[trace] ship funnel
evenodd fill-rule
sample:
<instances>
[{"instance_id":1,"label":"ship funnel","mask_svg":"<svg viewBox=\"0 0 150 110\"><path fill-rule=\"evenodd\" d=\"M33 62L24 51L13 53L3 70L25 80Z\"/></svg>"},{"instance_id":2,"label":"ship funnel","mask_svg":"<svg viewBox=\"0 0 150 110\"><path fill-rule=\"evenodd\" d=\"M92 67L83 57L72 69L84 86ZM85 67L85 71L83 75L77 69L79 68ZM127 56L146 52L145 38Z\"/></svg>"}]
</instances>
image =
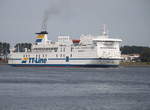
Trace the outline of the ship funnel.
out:
<instances>
[{"instance_id":1,"label":"ship funnel","mask_svg":"<svg viewBox=\"0 0 150 110\"><path fill-rule=\"evenodd\" d=\"M48 32L46 31L42 31L39 33L35 33L37 34L36 39L36 41L35 42L39 44L39 43L42 44L44 43L45 44L48 40L47 36Z\"/></svg>"},{"instance_id":2,"label":"ship funnel","mask_svg":"<svg viewBox=\"0 0 150 110\"><path fill-rule=\"evenodd\" d=\"M39 35L45 34L48 34L48 32L46 31L42 31L39 33L35 33Z\"/></svg>"}]
</instances>

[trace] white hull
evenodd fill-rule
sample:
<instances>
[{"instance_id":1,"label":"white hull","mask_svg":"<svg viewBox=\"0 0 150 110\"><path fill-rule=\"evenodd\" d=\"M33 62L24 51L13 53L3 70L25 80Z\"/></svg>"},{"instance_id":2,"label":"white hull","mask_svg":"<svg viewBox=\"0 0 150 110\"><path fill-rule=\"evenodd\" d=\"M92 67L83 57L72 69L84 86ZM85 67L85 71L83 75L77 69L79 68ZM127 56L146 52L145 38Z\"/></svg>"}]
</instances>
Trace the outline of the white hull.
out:
<instances>
[{"instance_id":1,"label":"white hull","mask_svg":"<svg viewBox=\"0 0 150 110\"><path fill-rule=\"evenodd\" d=\"M49 66L53 67L58 66L58 67L63 66L67 66L82 67L114 67L119 66L120 59L107 59L91 58L69 58L69 60L68 62L66 58L47 58L45 63L41 63L40 60L36 59L35 58L35 62L33 64L30 60L30 63L29 60L26 62L22 62L22 60L20 59L13 59L9 60L9 64L13 66Z\"/></svg>"}]
</instances>

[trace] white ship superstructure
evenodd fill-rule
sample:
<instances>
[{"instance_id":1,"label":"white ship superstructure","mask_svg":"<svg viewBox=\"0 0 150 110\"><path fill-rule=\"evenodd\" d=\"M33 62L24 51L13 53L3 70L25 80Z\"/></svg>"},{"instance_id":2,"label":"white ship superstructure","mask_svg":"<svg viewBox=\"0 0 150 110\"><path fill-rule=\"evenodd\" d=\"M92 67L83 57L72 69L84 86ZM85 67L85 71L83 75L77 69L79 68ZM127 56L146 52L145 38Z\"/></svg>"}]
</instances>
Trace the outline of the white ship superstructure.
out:
<instances>
[{"instance_id":1,"label":"white ship superstructure","mask_svg":"<svg viewBox=\"0 0 150 110\"><path fill-rule=\"evenodd\" d=\"M58 40L55 42L48 40L47 35L49 34L45 31L41 31L43 32L37 33L35 44L33 42L31 50L29 50L25 49L25 52L12 52L10 53L10 57L8 63L13 66L50 66L55 67L65 66L70 67L68 66L81 67L107 67L118 66L121 58L121 55L119 45L121 41L120 39L115 39L109 38L105 31L103 33L101 36L83 35L80 36L80 39L72 39L68 36L58 36Z\"/></svg>"}]
</instances>

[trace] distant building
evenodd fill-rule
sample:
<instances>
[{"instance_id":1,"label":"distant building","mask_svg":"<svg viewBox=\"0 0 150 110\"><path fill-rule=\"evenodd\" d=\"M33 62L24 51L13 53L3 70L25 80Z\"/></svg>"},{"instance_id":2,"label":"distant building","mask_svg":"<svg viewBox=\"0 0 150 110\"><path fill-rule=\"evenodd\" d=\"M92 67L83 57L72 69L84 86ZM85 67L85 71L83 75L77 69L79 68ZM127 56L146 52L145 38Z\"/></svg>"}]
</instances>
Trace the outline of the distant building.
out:
<instances>
[{"instance_id":1,"label":"distant building","mask_svg":"<svg viewBox=\"0 0 150 110\"><path fill-rule=\"evenodd\" d=\"M140 54L122 54L121 56L123 61L126 62L131 62L140 61Z\"/></svg>"}]
</instances>

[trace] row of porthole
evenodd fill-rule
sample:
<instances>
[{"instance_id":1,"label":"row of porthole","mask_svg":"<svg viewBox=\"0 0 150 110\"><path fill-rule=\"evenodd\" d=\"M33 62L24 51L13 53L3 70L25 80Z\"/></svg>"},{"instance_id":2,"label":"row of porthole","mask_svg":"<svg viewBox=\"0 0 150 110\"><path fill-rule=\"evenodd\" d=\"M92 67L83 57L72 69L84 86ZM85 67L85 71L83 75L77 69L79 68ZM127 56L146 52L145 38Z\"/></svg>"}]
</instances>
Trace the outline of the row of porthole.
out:
<instances>
[{"instance_id":1,"label":"row of porthole","mask_svg":"<svg viewBox=\"0 0 150 110\"><path fill-rule=\"evenodd\" d=\"M57 50L47 50L45 51L47 52L57 52ZM34 50L38 52L42 52L46 50L44 50Z\"/></svg>"},{"instance_id":2,"label":"row of porthole","mask_svg":"<svg viewBox=\"0 0 150 110\"><path fill-rule=\"evenodd\" d=\"M47 54L42 54L42 56L40 55L36 55L36 57L47 57ZM64 54L60 54L60 57L66 57L66 55ZM23 55L23 57L30 57L30 55ZM56 57L58 57L58 54L56 54ZM70 54L70 57L72 57L72 54Z\"/></svg>"},{"instance_id":3,"label":"row of porthole","mask_svg":"<svg viewBox=\"0 0 150 110\"><path fill-rule=\"evenodd\" d=\"M37 57L47 57L47 54L41 54L43 55L38 54L40 55L34 55ZM23 57L30 57L30 55L23 55Z\"/></svg>"},{"instance_id":4,"label":"row of porthole","mask_svg":"<svg viewBox=\"0 0 150 110\"><path fill-rule=\"evenodd\" d=\"M114 47L100 47L100 49L117 49Z\"/></svg>"},{"instance_id":5,"label":"row of porthole","mask_svg":"<svg viewBox=\"0 0 150 110\"><path fill-rule=\"evenodd\" d=\"M66 57L66 55L64 54L60 54L60 59L62 57ZM57 59L58 58L58 54L56 54ZM70 57L72 57L72 54L70 54Z\"/></svg>"}]
</instances>

